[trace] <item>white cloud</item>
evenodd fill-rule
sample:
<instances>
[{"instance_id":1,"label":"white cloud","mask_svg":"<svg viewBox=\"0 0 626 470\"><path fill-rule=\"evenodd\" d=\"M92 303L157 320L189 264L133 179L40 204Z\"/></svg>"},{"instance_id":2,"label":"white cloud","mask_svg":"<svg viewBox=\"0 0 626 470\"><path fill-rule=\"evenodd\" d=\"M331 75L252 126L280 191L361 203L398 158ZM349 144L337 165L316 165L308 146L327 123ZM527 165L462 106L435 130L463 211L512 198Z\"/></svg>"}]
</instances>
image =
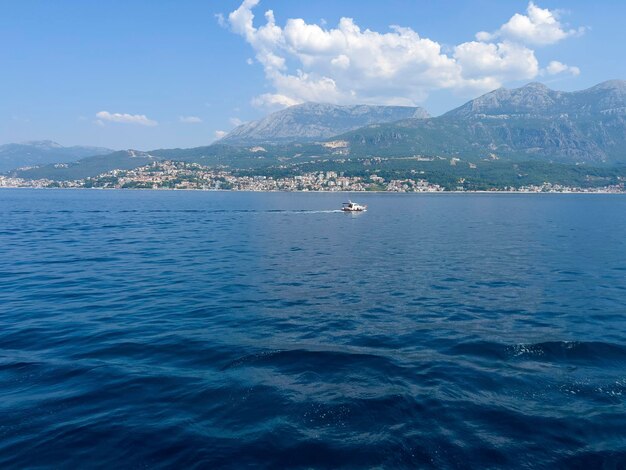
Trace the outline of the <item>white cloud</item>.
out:
<instances>
[{"instance_id":1,"label":"white cloud","mask_svg":"<svg viewBox=\"0 0 626 470\"><path fill-rule=\"evenodd\" d=\"M267 93L258 96L252 99L251 103L255 106L260 107L266 107L275 108L273 107L283 108L291 106L302 103L302 100L294 98L289 97L281 94L273 94Z\"/></svg>"},{"instance_id":2,"label":"white cloud","mask_svg":"<svg viewBox=\"0 0 626 470\"><path fill-rule=\"evenodd\" d=\"M462 43L454 48L454 57L462 69L465 79L484 80L498 82L509 80L532 79L538 74L539 65L533 51L521 45L505 42L494 44L494 43L472 42Z\"/></svg>"},{"instance_id":3,"label":"white cloud","mask_svg":"<svg viewBox=\"0 0 626 470\"><path fill-rule=\"evenodd\" d=\"M220 139L227 135L227 132L222 130L219 130L215 131L215 137L216 139Z\"/></svg>"},{"instance_id":4,"label":"white cloud","mask_svg":"<svg viewBox=\"0 0 626 470\"><path fill-rule=\"evenodd\" d=\"M528 5L526 15L517 13L510 18L508 22L503 25L494 33L480 32L476 34L476 38L480 41L490 41L501 38L532 45L547 45L556 43L568 37L579 35L585 32L585 28L572 29L568 29L560 23L558 12L540 8L531 1Z\"/></svg>"},{"instance_id":5,"label":"white cloud","mask_svg":"<svg viewBox=\"0 0 626 470\"><path fill-rule=\"evenodd\" d=\"M219 25L220 26L226 28L228 25L227 21L225 19L223 14L222 13L218 13L214 15Z\"/></svg>"},{"instance_id":6,"label":"white cloud","mask_svg":"<svg viewBox=\"0 0 626 470\"><path fill-rule=\"evenodd\" d=\"M146 115L134 115L122 113L110 113L106 111L101 111L95 114L99 121L95 121L100 125L103 125L105 121L143 125L144 126L157 126L159 123L146 117Z\"/></svg>"},{"instance_id":7,"label":"white cloud","mask_svg":"<svg viewBox=\"0 0 626 470\"><path fill-rule=\"evenodd\" d=\"M181 116L180 115L179 120L181 123L190 124L202 123L203 122L201 118L194 116Z\"/></svg>"},{"instance_id":8,"label":"white cloud","mask_svg":"<svg viewBox=\"0 0 626 470\"><path fill-rule=\"evenodd\" d=\"M227 20L232 31L244 37L254 51L256 60L262 65L267 80L274 90L253 98L252 103L257 106L284 107L307 101L319 101L343 104L359 103L415 104L424 100L431 91L441 89L486 91L500 86L507 81L533 79L541 73L540 65L531 46L550 43L578 33L578 30L565 30L554 11L539 8L532 1L528 6L527 15L515 15L495 33L478 33L478 40L455 45L448 54L438 42L421 36L410 28L392 26L387 33L361 29L352 18L342 18L335 28L327 28L324 23L310 24L299 18L288 19L283 27L277 25L272 10L265 11L265 23L255 27L253 9L261 0L244 0L238 8L229 14ZM534 37L534 42L528 40L530 34Z\"/></svg>"},{"instance_id":9,"label":"white cloud","mask_svg":"<svg viewBox=\"0 0 626 470\"><path fill-rule=\"evenodd\" d=\"M331 60L331 65L344 69L345 69L349 68L350 64L350 58L344 54L341 54L336 57L332 59Z\"/></svg>"},{"instance_id":10,"label":"white cloud","mask_svg":"<svg viewBox=\"0 0 626 470\"><path fill-rule=\"evenodd\" d=\"M233 126L239 126L244 123L243 122L242 120L236 117L231 117L229 121Z\"/></svg>"},{"instance_id":11,"label":"white cloud","mask_svg":"<svg viewBox=\"0 0 626 470\"><path fill-rule=\"evenodd\" d=\"M575 66L569 66L558 61L551 61L545 69L545 73L549 75L555 75L563 73L567 73L577 77L580 73L580 69Z\"/></svg>"}]
</instances>

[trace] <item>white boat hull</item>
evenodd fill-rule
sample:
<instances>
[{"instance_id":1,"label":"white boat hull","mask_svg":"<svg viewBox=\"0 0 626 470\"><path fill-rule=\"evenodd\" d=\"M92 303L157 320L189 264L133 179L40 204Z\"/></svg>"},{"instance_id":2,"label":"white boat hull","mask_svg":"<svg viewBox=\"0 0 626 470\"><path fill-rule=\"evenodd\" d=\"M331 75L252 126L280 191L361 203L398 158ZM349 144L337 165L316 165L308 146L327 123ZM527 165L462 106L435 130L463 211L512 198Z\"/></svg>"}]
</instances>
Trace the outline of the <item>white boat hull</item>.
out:
<instances>
[{"instance_id":1,"label":"white boat hull","mask_svg":"<svg viewBox=\"0 0 626 470\"><path fill-rule=\"evenodd\" d=\"M358 204L351 201L348 202L343 204L343 206L341 210L345 212L364 212L367 210L367 206Z\"/></svg>"}]
</instances>

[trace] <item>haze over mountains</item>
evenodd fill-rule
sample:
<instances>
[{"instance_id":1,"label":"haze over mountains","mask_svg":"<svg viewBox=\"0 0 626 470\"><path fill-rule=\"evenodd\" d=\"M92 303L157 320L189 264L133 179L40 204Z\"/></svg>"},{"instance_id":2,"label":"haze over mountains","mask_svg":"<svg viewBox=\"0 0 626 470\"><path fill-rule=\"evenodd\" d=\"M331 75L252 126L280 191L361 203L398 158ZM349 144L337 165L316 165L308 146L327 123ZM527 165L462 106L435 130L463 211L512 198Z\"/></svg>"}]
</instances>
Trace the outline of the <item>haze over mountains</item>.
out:
<instances>
[{"instance_id":1,"label":"haze over mountains","mask_svg":"<svg viewBox=\"0 0 626 470\"><path fill-rule=\"evenodd\" d=\"M317 157L332 159L383 157L439 156L477 162L487 160L552 162L568 164L605 165L626 165L626 80L611 80L582 91L570 92L555 91L539 83L532 83L517 89L498 89L477 98L441 116L431 118L423 108L389 106L339 106L315 103L305 103L276 112L260 120L241 125L221 140L209 146L186 149L162 149L149 152L126 151L97 156L64 165L51 165L12 174L27 178L66 178L91 176L118 168L130 169L155 159L169 159L240 168L252 168ZM71 162L79 152L90 152L83 147L61 148L55 155L50 145L34 157L32 148L20 155L15 145L6 145L0 149L13 149L12 160L5 159L2 168L6 170L11 160L14 167L50 162Z\"/></svg>"},{"instance_id":2,"label":"haze over mountains","mask_svg":"<svg viewBox=\"0 0 626 470\"><path fill-rule=\"evenodd\" d=\"M55 142L48 140L34 141L8 144L0 146L0 172L26 166L31 166L44 165L52 163L74 161L85 157L108 154L114 151L110 149L101 147L79 146L65 147Z\"/></svg>"}]
</instances>

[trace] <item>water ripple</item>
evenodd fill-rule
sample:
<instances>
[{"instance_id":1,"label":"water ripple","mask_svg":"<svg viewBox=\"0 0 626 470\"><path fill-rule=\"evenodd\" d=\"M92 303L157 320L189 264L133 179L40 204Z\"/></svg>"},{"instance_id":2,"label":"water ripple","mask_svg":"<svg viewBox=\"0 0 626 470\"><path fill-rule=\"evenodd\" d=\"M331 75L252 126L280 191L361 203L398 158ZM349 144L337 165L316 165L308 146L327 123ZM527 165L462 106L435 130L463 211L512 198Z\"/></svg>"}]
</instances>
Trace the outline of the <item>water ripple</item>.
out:
<instances>
[{"instance_id":1,"label":"water ripple","mask_svg":"<svg viewBox=\"0 0 626 470\"><path fill-rule=\"evenodd\" d=\"M626 308L626 199L613 197L493 195L361 195L371 210L354 218L337 211L345 197L340 194L259 194L203 192L0 190L0 427L0 467L5 468L47 467L332 468L625 468L626 334L624 315Z\"/></svg>"}]
</instances>

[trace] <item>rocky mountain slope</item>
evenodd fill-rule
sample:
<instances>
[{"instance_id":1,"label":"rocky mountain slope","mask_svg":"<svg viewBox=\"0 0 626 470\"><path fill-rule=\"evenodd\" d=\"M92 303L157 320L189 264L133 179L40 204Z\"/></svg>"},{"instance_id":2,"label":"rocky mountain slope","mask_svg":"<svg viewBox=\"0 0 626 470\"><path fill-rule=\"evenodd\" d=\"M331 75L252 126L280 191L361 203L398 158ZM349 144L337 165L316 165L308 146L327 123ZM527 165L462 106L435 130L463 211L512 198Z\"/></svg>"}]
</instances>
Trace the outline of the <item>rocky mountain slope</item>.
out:
<instances>
[{"instance_id":1,"label":"rocky mountain slope","mask_svg":"<svg viewBox=\"0 0 626 470\"><path fill-rule=\"evenodd\" d=\"M345 106L317 103L304 103L273 113L262 119L240 125L223 138L219 143L233 145L260 145L269 143L302 142L308 142L327 138L374 123L386 123L411 118L416 119L430 117L424 108L397 106L375 106L365 105Z\"/></svg>"},{"instance_id":2,"label":"rocky mountain slope","mask_svg":"<svg viewBox=\"0 0 626 470\"><path fill-rule=\"evenodd\" d=\"M372 125L347 133L339 138L350 142L350 153L378 155L422 154L465 157L477 159L486 158L501 158L519 160L536 160L569 163L626 164L626 81L612 80L582 91L572 92L554 91L539 83L532 83L517 89L499 89L484 95L439 117L427 119L409 119L385 125Z\"/></svg>"}]
</instances>

